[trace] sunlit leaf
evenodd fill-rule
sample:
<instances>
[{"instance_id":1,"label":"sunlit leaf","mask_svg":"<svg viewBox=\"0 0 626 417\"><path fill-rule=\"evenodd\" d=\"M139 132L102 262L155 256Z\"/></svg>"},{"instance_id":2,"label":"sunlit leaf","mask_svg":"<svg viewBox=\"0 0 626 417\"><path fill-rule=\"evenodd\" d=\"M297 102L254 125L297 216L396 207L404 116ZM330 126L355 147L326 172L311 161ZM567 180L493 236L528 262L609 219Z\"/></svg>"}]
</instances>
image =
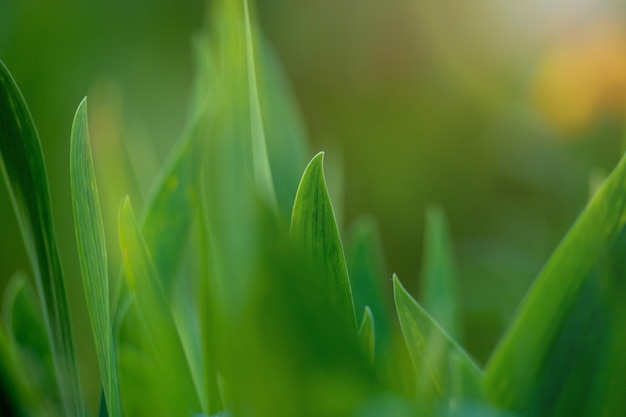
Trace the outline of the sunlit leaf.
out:
<instances>
[{"instance_id":1,"label":"sunlit leaf","mask_svg":"<svg viewBox=\"0 0 626 417\"><path fill-rule=\"evenodd\" d=\"M626 356L622 355L626 347L626 283L624 279L626 242L626 158L622 160L596 193L551 257L526 296L514 321L491 358L486 371L486 387L491 400L499 407L534 416L619 416L626 414L626 404L623 400L626 394Z\"/></svg>"},{"instance_id":2,"label":"sunlit leaf","mask_svg":"<svg viewBox=\"0 0 626 417\"><path fill-rule=\"evenodd\" d=\"M294 205L291 223L291 235L302 243L305 251L309 256L312 265L319 274L319 279L323 280L322 285L329 300L329 307L336 310L339 318L356 329L356 320L350 284L342 245L333 210L324 178L323 167L323 153L319 153L311 160L304 173L298 189Z\"/></svg>"},{"instance_id":3,"label":"sunlit leaf","mask_svg":"<svg viewBox=\"0 0 626 417\"><path fill-rule=\"evenodd\" d=\"M85 412L76 358L64 277L58 252L49 194L48 181L41 145L32 117L23 97L7 68L0 61L0 166L7 184L18 220L29 258L35 274L39 294L44 307L46 327L49 331L55 367L65 411L67 416L83 416Z\"/></svg>"},{"instance_id":4,"label":"sunlit leaf","mask_svg":"<svg viewBox=\"0 0 626 417\"><path fill-rule=\"evenodd\" d=\"M456 269L446 218L441 208L437 206L432 206L427 210L426 217L425 240L424 247L422 280L423 290L423 304L425 309L442 328L455 340L460 341L461 329L459 299Z\"/></svg>"},{"instance_id":5,"label":"sunlit leaf","mask_svg":"<svg viewBox=\"0 0 626 417\"><path fill-rule=\"evenodd\" d=\"M421 406L431 410L435 407L446 405L450 407L456 403L467 398L481 398L482 372L460 346L448 336L445 332L423 309L403 287L398 278L394 274L394 295L398 316L403 334L414 366L417 385L417 400Z\"/></svg>"},{"instance_id":6,"label":"sunlit leaf","mask_svg":"<svg viewBox=\"0 0 626 417\"><path fill-rule=\"evenodd\" d=\"M93 162L88 127L87 102L85 98L77 109L72 128L70 158L70 168L72 195L72 204L75 220L75 228L78 245L78 253L85 292L95 343L103 389L107 405L108 414L113 417L121 416L121 411L114 345L113 341L109 297L109 283L106 246L103 222Z\"/></svg>"}]
</instances>

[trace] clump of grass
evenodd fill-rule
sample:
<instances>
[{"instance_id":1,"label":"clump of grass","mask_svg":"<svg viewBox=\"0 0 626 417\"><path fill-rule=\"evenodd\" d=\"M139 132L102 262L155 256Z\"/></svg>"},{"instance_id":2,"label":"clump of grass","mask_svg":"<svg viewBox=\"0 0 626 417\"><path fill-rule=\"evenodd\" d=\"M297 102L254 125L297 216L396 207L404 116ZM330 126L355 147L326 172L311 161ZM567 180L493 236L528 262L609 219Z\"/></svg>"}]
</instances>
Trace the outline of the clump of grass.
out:
<instances>
[{"instance_id":1,"label":"clump of grass","mask_svg":"<svg viewBox=\"0 0 626 417\"><path fill-rule=\"evenodd\" d=\"M373 222L359 219L346 256L324 178L323 152L307 162L304 130L276 58L260 33L248 1L217 1L210 34L198 42L198 76L190 120L181 141L156 181L149 203L143 213L135 214L129 197L121 201L117 237L105 234L89 139L87 101L78 106L71 133L71 187L79 260L98 361L102 392L99 416L151 416L227 415L238 416L552 416L620 416L626 414L626 286L624 281L626 240L626 159L607 178L540 273L486 367L480 368L462 347L462 329L452 249L442 209L434 208L428 214L423 282L424 308L405 290L397 276L392 276L393 303L390 307L379 244ZM86 407L78 370L65 279L59 259L42 148L28 106L4 64L0 66L0 161L31 262L36 294L22 273L12 278L3 302L4 326L0 326L0 407L7 416L84 416L96 413ZM106 239L118 239L124 265L121 279L108 275Z\"/></svg>"}]
</instances>

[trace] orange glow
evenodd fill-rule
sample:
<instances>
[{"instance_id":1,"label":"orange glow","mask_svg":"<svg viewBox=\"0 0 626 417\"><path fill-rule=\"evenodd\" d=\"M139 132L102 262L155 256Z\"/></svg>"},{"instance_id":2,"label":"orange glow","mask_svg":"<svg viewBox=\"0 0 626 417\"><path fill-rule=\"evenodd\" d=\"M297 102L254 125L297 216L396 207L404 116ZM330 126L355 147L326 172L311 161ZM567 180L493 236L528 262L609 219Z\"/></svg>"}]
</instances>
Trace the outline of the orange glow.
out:
<instances>
[{"instance_id":1,"label":"orange glow","mask_svg":"<svg viewBox=\"0 0 626 417\"><path fill-rule=\"evenodd\" d=\"M534 97L541 112L552 125L564 133L578 133L586 128L601 115L617 111L621 116L626 100L626 29L609 22L595 22L563 38L552 48L548 50L539 68L534 83Z\"/></svg>"}]
</instances>

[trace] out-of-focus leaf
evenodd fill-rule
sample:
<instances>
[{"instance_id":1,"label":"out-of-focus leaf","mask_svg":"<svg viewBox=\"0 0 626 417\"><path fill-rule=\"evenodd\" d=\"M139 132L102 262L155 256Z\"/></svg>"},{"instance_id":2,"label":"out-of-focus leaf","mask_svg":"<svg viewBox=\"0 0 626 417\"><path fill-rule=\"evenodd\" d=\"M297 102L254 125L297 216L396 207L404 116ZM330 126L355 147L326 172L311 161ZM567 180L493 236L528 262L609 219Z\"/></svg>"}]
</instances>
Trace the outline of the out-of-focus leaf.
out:
<instances>
[{"instance_id":1,"label":"out-of-focus leaf","mask_svg":"<svg viewBox=\"0 0 626 417\"><path fill-rule=\"evenodd\" d=\"M70 166L72 201L79 258L86 299L93 332L101 379L109 415L113 417L121 416L121 408L111 321L109 294L109 283L106 246L103 222L93 162L88 129L87 102L85 98L77 109L72 128L70 158Z\"/></svg>"},{"instance_id":2,"label":"out-of-focus leaf","mask_svg":"<svg viewBox=\"0 0 626 417\"><path fill-rule=\"evenodd\" d=\"M29 408L37 413L52 416L60 416L59 391L57 385L49 339L45 327L43 316L34 292L30 286L24 273L18 271L10 280L5 290L3 301L3 314L9 339L16 354L14 368L19 373L17 377L28 382L25 391L30 398Z\"/></svg>"},{"instance_id":3,"label":"out-of-focus leaf","mask_svg":"<svg viewBox=\"0 0 626 417\"><path fill-rule=\"evenodd\" d=\"M482 372L478 367L459 345L448 336L445 332L421 307L403 287L398 278L394 274L394 296L398 315L402 331L412 360L414 365L417 385L417 399L421 406L430 411L441 406L450 407L461 400L481 398L482 386ZM460 388L458 382L464 384Z\"/></svg>"},{"instance_id":4,"label":"out-of-focus leaf","mask_svg":"<svg viewBox=\"0 0 626 417\"><path fill-rule=\"evenodd\" d=\"M309 256L314 269L319 272L319 279L323 280L322 285L329 299L329 307L337 312L338 318L356 329L356 319L350 284L342 244L335 220L334 214L326 186L323 170L323 159L324 153L320 152L311 160L304 173L298 189L294 205L291 223L291 235L303 245L305 251Z\"/></svg>"},{"instance_id":5,"label":"out-of-focus leaf","mask_svg":"<svg viewBox=\"0 0 626 417\"><path fill-rule=\"evenodd\" d=\"M28 407L32 399L28 398L25 387L26 381L22 378L18 369L16 369L19 362L14 348L6 334L3 327L0 325L0 410L2 410L3 415L19 417L24 417L28 415L25 411Z\"/></svg>"},{"instance_id":6,"label":"out-of-focus leaf","mask_svg":"<svg viewBox=\"0 0 626 417\"><path fill-rule=\"evenodd\" d=\"M279 211L285 219L289 219L301 175L307 163L306 140L306 134L296 101L289 87L287 78L274 51L257 28L254 19L252 20L253 43L255 47L257 86L269 159Z\"/></svg>"},{"instance_id":7,"label":"out-of-focus leaf","mask_svg":"<svg viewBox=\"0 0 626 417\"><path fill-rule=\"evenodd\" d=\"M149 336L162 383L168 385L168 403L177 414L192 411L201 411L199 399L172 314L153 263L152 258L137 224L128 197L122 203L119 222L120 232L120 241L126 275L130 289L135 298L141 320Z\"/></svg>"},{"instance_id":8,"label":"out-of-focus leaf","mask_svg":"<svg viewBox=\"0 0 626 417\"><path fill-rule=\"evenodd\" d=\"M28 355L32 356L45 363L47 368L45 371L51 379L44 382L53 385L46 388L55 392L56 386L50 344L45 328L44 320L35 295L32 289L28 284L27 278L23 273L17 272L10 280L4 293L3 306L3 315L9 335L21 348L29 351Z\"/></svg>"},{"instance_id":9,"label":"out-of-focus leaf","mask_svg":"<svg viewBox=\"0 0 626 417\"><path fill-rule=\"evenodd\" d=\"M38 289L45 313L44 317L50 337L55 367L66 416L84 416L85 410L81 390L65 284L55 233L49 194L47 175L41 146L37 132L29 110L23 97L7 68L0 61L0 166L6 180L31 264L35 274Z\"/></svg>"},{"instance_id":10,"label":"out-of-focus leaf","mask_svg":"<svg viewBox=\"0 0 626 417\"><path fill-rule=\"evenodd\" d=\"M618 416L626 414L626 357L623 353L626 348L626 282L623 278L626 271L625 253L626 249L626 157L619 164L591 200L584 211L555 251L526 296L514 321L492 356L486 370L485 385L491 401L501 408L535 416Z\"/></svg>"},{"instance_id":11,"label":"out-of-focus leaf","mask_svg":"<svg viewBox=\"0 0 626 417\"><path fill-rule=\"evenodd\" d=\"M369 357L372 362L374 361L375 353L375 324L371 309L367 305L364 310L364 313L359 330L359 337Z\"/></svg>"},{"instance_id":12,"label":"out-of-focus leaf","mask_svg":"<svg viewBox=\"0 0 626 417\"><path fill-rule=\"evenodd\" d=\"M199 143L199 139L202 135L201 130L198 125L201 111L199 108L192 118L176 149L162 170L148 199L147 209L141 225L141 230L150 251L153 255L155 267L159 274L166 295L172 293L173 281L188 238L194 209L193 205L197 203L197 191L195 186L198 173L198 159L201 155Z\"/></svg>"},{"instance_id":13,"label":"out-of-focus leaf","mask_svg":"<svg viewBox=\"0 0 626 417\"><path fill-rule=\"evenodd\" d=\"M348 241L348 247L346 255L353 297L354 297L355 311L362 311L366 306L370 307L373 315L376 319L376 335L377 356L379 356L381 348L390 344L391 340L391 320L387 304L387 295L384 290L383 283L386 275L381 244L375 221L368 217L360 217L351 225Z\"/></svg>"},{"instance_id":14,"label":"out-of-focus leaf","mask_svg":"<svg viewBox=\"0 0 626 417\"><path fill-rule=\"evenodd\" d=\"M422 281L423 287L423 304L425 309L436 322L455 340L460 341L461 331L460 312L456 268L446 219L443 210L437 206L432 206L427 209L426 217L425 240L424 248Z\"/></svg>"},{"instance_id":15,"label":"out-of-focus leaf","mask_svg":"<svg viewBox=\"0 0 626 417\"><path fill-rule=\"evenodd\" d=\"M249 100L252 155L253 176L256 182L257 188L260 193L269 205L277 208L276 197L268 153L258 90L255 51L258 47L253 40L252 27L249 8L247 0L243 0L245 23L245 42Z\"/></svg>"}]
</instances>

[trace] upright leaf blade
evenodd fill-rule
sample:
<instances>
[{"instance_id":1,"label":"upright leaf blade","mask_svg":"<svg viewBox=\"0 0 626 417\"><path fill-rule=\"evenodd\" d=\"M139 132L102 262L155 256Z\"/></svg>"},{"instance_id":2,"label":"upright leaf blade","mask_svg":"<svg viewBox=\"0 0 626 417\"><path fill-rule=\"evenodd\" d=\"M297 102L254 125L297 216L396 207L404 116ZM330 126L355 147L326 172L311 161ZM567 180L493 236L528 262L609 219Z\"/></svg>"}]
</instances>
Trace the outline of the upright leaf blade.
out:
<instances>
[{"instance_id":1,"label":"upright leaf blade","mask_svg":"<svg viewBox=\"0 0 626 417\"><path fill-rule=\"evenodd\" d=\"M626 394L626 358L622 353L626 348L626 288L624 277L626 266L623 255L626 250L626 157L619 164L596 193L571 229L555 251L526 296L513 323L490 359L486 372L485 385L491 400L499 407L537 416L563 416L567 415L596 416L617 416L626 414L626 404L623 400Z\"/></svg>"},{"instance_id":2,"label":"upright leaf blade","mask_svg":"<svg viewBox=\"0 0 626 417\"><path fill-rule=\"evenodd\" d=\"M371 310L372 314L376 319L376 335L377 357L391 346L391 317L387 299L388 295L382 283L387 283L382 250L379 234L374 220L367 217L361 217L356 219L350 229L348 249L346 254L352 292L356 311L362 311L367 305Z\"/></svg>"},{"instance_id":3,"label":"upright leaf blade","mask_svg":"<svg viewBox=\"0 0 626 417\"><path fill-rule=\"evenodd\" d=\"M253 173L259 190L270 206L277 208L276 196L274 187L267 147L258 90L255 51L256 46L253 42L252 22L250 16L250 12L247 0L243 0L245 27L245 39L248 85L251 137Z\"/></svg>"},{"instance_id":4,"label":"upright leaf blade","mask_svg":"<svg viewBox=\"0 0 626 417\"><path fill-rule=\"evenodd\" d=\"M306 254L308 254L313 267L318 271L324 289L329 298L330 305L344 322L356 330L356 319L350 284L343 249L332 206L324 178L323 167L323 152L320 152L311 160L304 173L296 195L291 222L291 235L302 243Z\"/></svg>"},{"instance_id":5,"label":"upright leaf blade","mask_svg":"<svg viewBox=\"0 0 626 417\"><path fill-rule=\"evenodd\" d=\"M398 278L394 274L394 296L400 325L414 365L417 384L417 398L424 407L431 411L442 404L450 406L462 399L481 398L482 372L457 343L451 339L439 325L430 317L403 287ZM459 389L455 381L463 381L464 390ZM462 398L455 398L458 394L462 394Z\"/></svg>"},{"instance_id":6,"label":"upright leaf blade","mask_svg":"<svg viewBox=\"0 0 626 417\"><path fill-rule=\"evenodd\" d=\"M81 416L85 414L77 365L64 277L58 251L50 201L47 176L40 141L29 110L22 95L7 68L0 61L0 166L7 183L31 264L34 270L39 294L44 306L46 325L50 335L55 367L66 415L71 416Z\"/></svg>"},{"instance_id":7,"label":"upright leaf blade","mask_svg":"<svg viewBox=\"0 0 626 417\"><path fill-rule=\"evenodd\" d=\"M364 310L364 313L359 330L359 337L369 357L372 362L374 361L375 353L375 324L373 315L371 309L367 305Z\"/></svg>"},{"instance_id":8,"label":"upright leaf blade","mask_svg":"<svg viewBox=\"0 0 626 417\"><path fill-rule=\"evenodd\" d=\"M72 204L75 220L75 228L78 245L78 252L86 299L94 337L103 389L109 415L113 417L121 416L121 410L114 344L112 330L109 297L109 283L106 247L104 229L98 191L94 169L88 129L87 112L87 103L86 98L80 103L74 118L71 135L70 168L72 196Z\"/></svg>"},{"instance_id":9,"label":"upright leaf blade","mask_svg":"<svg viewBox=\"0 0 626 417\"><path fill-rule=\"evenodd\" d=\"M459 298L456 270L449 234L447 222L443 210L437 206L430 206L426 214L426 228L423 261L423 271L422 276L424 308L453 339L460 341L461 330Z\"/></svg>"},{"instance_id":10,"label":"upright leaf blade","mask_svg":"<svg viewBox=\"0 0 626 417\"><path fill-rule=\"evenodd\" d=\"M258 110L261 116L265 143L279 212L285 219L289 219L301 175L307 163L306 142L306 135L303 123L294 97L289 87L287 77L281 66L276 54L262 34L254 17L254 11L249 9L250 22L249 26L251 35L249 44L253 49L252 59L247 62L254 64L250 71L255 77L255 89L259 105Z\"/></svg>"},{"instance_id":11,"label":"upright leaf blade","mask_svg":"<svg viewBox=\"0 0 626 417\"><path fill-rule=\"evenodd\" d=\"M193 380L177 329L150 254L136 221L128 197L122 203L120 214L120 240L126 275L129 282L129 287L135 298L141 319L152 343L152 349L162 376L161 384L165 384L168 388L172 409L179 413L191 411L201 411L201 407ZM176 381L175 385L170 385L170 381Z\"/></svg>"}]
</instances>

